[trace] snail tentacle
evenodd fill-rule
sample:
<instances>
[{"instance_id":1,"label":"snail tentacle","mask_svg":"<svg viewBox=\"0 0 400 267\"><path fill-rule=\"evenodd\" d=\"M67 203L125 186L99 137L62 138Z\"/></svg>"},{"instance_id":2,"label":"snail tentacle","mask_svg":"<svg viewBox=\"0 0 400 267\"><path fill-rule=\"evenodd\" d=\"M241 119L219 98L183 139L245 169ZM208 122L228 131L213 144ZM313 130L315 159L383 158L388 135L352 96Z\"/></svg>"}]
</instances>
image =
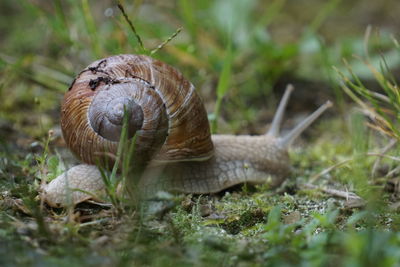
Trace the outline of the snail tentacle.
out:
<instances>
[{"instance_id":1,"label":"snail tentacle","mask_svg":"<svg viewBox=\"0 0 400 267\"><path fill-rule=\"evenodd\" d=\"M279 139L279 143L282 147L286 148L290 146L297 137L312 123L323 113L329 108L333 106L332 101L328 101L322 105L315 111L307 117L301 122L285 136Z\"/></svg>"},{"instance_id":2,"label":"snail tentacle","mask_svg":"<svg viewBox=\"0 0 400 267\"><path fill-rule=\"evenodd\" d=\"M280 129L285 111L288 102L291 94L294 89L293 85L289 84L286 88L285 92L279 104L276 112L274 116L272 121L271 126L267 134L276 137L280 136L279 135Z\"/></svg>"}]
</instances>

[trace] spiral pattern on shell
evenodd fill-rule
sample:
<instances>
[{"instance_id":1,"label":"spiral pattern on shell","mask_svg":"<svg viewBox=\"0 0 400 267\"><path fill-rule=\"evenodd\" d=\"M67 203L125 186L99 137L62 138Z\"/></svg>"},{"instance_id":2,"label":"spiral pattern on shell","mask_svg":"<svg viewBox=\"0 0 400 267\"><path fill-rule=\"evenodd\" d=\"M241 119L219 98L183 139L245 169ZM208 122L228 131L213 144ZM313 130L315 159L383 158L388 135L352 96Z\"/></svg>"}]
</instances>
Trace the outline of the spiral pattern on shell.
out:
<instances>
[{"instance_id":1,"label":"spiral pattern on shell","mask_svg":"<svg viewBox=\"0 0 400 267\"><path fill-rule=\"evenodd\" d=\"M142 55L117 55L93 62L79 74L72 84L64 98L61 115L61 125L64 138L69 148L83 161L89 164L95 164L98 159L110 161L116 154L118 143L122 128L123 115L128 114L128 137L136 136L136 143L135 154L144 162L153 159L163 161L199 160L209 158L214 153L206 111L193 85L176 69L164 63Z\"/></svg>"}]
</instances>

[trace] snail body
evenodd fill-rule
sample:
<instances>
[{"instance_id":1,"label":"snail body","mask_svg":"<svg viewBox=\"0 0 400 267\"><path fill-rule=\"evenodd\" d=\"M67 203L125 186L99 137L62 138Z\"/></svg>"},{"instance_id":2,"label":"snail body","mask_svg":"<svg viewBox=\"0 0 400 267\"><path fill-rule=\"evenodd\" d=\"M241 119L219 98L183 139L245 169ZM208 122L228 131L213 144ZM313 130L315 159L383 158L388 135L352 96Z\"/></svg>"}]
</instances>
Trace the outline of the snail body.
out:
<instances>
[{"instance_id":1,"label":"snail body","mask_svg":"<svg viewBox=\"0 0 400 267\"><path fill-rule=\"evenodd\" d=\"M84 164L72 168L49 183L44 189L46 202L53 206L65 205L70 193L74 204L90 199L92 195L81 193L85 191L100 191L105 187L100 172L94 164L99 162L108 166L113 166L122 130L124 115L127 120L127 134L129 139L135 135L135 148L132 164L141 169L139 186L144 195L150 195L159 190L189 193L215 193L240 183L267 183L273 187L279 185L287 176L290 171L290 162L287 150L292 141L332 104L327 102L302 122L286 136L280 138L279 130L286 104L293 89L290 85L284 95L267 134L257 136L239 135L211 135L206 111L192 84L177 70L162 62L143 55L119 55L96 61L83 70L73 82L64 98L61 115L61 125L65 141L70 149ZM68 191L75 188L80 190Z\"/></svg>"},{"instance_id":2,"label":"snail body","mask_svg":"<svg viewBox=\"0 0 400 267\"><path fill-rule=\"evenodd\" d=\"M270 187L274 187L280 184L289 173L290 169L290 163L287 151L277 146L277 142L272 138L264 135L260 136L234 135L213 135L212 140L214 144L214 154L209 160L199 161L175 162L160 165L150 166L143 176L140 187L149 194L161 190L176 192L200 194L216 193L235 185L244 183L255 184L267 183Z\"/></svg>"}]
</instances>

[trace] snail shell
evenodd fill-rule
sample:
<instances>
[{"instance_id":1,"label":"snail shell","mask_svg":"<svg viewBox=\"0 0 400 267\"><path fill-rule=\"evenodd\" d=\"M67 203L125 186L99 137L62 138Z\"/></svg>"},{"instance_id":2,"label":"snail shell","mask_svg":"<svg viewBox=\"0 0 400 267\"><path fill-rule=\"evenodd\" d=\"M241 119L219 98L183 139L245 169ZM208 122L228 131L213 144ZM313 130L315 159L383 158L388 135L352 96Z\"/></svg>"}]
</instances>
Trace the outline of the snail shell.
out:
<instances>
[{"instance_id":1,"label":"snail shell","mask_svg":"<svg viewBox=\"0 0 400 267\"><path fill-rule=\"evenodd\" d=\"M144 164L151 159L163 161L200 160L210 158L213 153L213 147L206 111L193 85L176 69L162 62L143 55L118 55L93 62L79 74L72 84L64 98L61 115L61 125L64 138L70 149L85 163L94 164L99 160L113 161L111 155L116 155L118 144L122 129L124 111L128 117L128 137L132 137L136 132L136 146L135 150L139 160Z\"/></svg>"}]
</instances>

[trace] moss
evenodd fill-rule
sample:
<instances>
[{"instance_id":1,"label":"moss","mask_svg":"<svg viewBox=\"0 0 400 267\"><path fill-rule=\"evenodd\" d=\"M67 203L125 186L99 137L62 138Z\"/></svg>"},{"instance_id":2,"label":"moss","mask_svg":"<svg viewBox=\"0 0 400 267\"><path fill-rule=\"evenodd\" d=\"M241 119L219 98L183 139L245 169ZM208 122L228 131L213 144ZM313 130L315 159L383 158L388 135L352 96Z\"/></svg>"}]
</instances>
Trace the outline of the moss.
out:
<instances>
[{"instance_id":1,"label":"moss","mask_svg":"<svg viewBox=\"0 0 400 267\"><path fill-rule=\"evenodd\" d=\"M228 220L221 224L220 225L227 233L235 235L244 230L253 226L258 223L264 222L265 220L265 213L260 209L257 209L253 210L248 210L234 218L230 220Z\"/></svg>"}]
</instances>

